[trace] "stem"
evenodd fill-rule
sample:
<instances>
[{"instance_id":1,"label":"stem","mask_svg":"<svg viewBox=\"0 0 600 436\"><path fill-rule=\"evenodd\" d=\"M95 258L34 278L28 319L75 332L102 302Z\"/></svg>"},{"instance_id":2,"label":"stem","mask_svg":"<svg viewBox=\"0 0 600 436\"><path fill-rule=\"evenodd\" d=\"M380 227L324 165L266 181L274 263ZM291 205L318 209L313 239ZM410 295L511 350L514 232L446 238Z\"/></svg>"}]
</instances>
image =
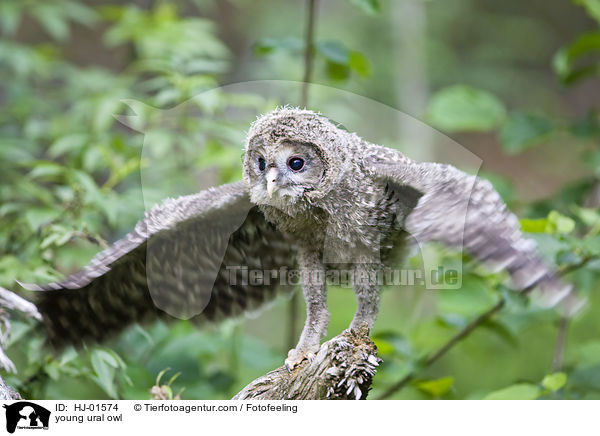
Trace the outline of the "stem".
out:
<instances>
[{"instance_id":1,"label":"stem","mask_svg":"<svg viewBox=\"0 0 600 436\"><path fill-rule=\"evenodd\" d=\"M560 320L558 328L558 332L556 342L553 360L552 368L553 372L559 371L562 367L564 355L565 346L566 342L566 333L568 325L568 318L564 315Z\"/></svg>"},{"instance_id":2,"label":"stem","mask_svg":"<svg viewBox=\"0 0 600 436\"><path fill-rule=\"evenodd\" d=\"M308 9L306 19L305 35L304 70L303 81L301 91L300 106L306 108L308 104L308 96L309 86L312 78L312 74L314 54L314 33L316 18L316 6L317 0L308 0ZM289 349L294 348L297 340L297 332L296 328L298 316L298 292L295 292L290 299L289 307L288 326L287 345Z\"/></svg>"},{"instance_id":3,"label":"stem","mask_svg":"<svg viewBox=\"0 0 600 436\"><path fill-rule=\"evenodd\" d=\"M308 12L306 18L305 45L304 60L304 74L301 92L300 105L302 107L306 107L308 103L308 95L309 85L312 78L312 74L314 54L314 31L316 19L316 6L317 0L308 0Z\"/></svg>"}]
</instances>

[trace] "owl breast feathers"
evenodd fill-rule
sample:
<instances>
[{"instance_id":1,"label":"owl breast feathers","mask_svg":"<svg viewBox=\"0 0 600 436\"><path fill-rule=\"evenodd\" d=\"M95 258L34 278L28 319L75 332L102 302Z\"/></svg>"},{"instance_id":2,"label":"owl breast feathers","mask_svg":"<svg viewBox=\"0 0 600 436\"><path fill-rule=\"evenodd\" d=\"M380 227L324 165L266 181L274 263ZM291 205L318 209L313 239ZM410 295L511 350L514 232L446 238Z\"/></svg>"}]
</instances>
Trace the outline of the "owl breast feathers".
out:
<instances>
[{"instance_id":1,"label":"owl breast feathers","mask_svg":"<svg viewBox=\"0 0 600 436\"><path fill-rule=\"evenodd\" d=\"M466 252L489 267L508 271L516 291L538 284L550 305L556 303L570 291L536 255L534 244L522 236L517 218L509 212L490 183L462 172L449 165L415 162L397 151L365 141L353 133L338 128L325 117L306 110L281 108L254 121L247 136L242 181L205 190L193 195L169 199L151 209L127 236L96 256L83 270L57 283L23 286L39 292L36 299L51 341L55 345L103 340L132 323L146 322L159 317L191 318L195 321L214 321L253 310L272 299L279 292L290 292L295 287L276 279L254 283L246 277L248 271L326 271L344 267L358 273L398 265L409 240L421 246L431 240ZM308 322L291 361L292 365L313 351L328 324L325 284L309 279L301 281L307 305ZM371 327L378 311L378 284L354 284L358 307L352 326L365 322Z\"/></svg>"}]
</instances>

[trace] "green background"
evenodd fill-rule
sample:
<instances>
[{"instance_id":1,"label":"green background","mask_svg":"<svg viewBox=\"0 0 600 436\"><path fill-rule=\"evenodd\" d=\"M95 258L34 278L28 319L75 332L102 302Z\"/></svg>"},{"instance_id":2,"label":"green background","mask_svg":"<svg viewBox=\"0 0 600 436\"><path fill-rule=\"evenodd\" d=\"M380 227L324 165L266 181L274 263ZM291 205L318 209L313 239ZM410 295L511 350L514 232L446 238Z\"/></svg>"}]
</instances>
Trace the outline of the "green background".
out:
<instances>
[{"instance_id":1,"label":"green background","mask_svg":"<svg viewBox=\"0 0 600 436\"><path fill-rule=\"evenodd\" d=\"M415 121L399 122L395 135L378 135L388 146L411 148L416 159L445 160L445 149L435 141L444 134L482 160L480 175L489 179L539 245L543 257L560 268L575 267L567 277L589 304L568 323L563 365L553 365L561 314L532 305L503 287L504 275L488 273L465 257L432 247L445 262L464 263L461 291L429 291L416 287L384 289L381 313L373 333L383 361L369 398L376 398L405 375L414 372L414 379L390 398L432 399L527 398L600 398L600 299L599 295L600 205L600 127L597 113L600 0L515 1L467 0L329 0L317 2L313 83L338 89L332 95L356 94L398 110L437 129L429 135ZM305 74L304 43L307 2L294 0L158 1L0 0L0 286L19 291L14 281L49 282L79 269L99 250L131 229L148 205L165 197L239 179L243 141L248 121L280 104L300 105L300 94L289 92L283 100L256 92L202 94L219 86L255 80L301 81ZM28 399L107 398L144 399L154 384L165 386L166 395L192 399L229 399L248 382L281 364L289 348L290 322L288 298L281 298L255 316L199 329L184 321L132 327L109 343L56 353L43 347L44 331L29 320L13 319L7 350L19 373L2 376ZM424 359L502 297L507 306L431 366L422 367ZM331 317L329 338L348 327L356 305L350 289L333 289L328 294ZM352 114L354 110L314 88L309 91L308 107L326 113ZM300 312L294 330L298 333L304 318ZM409 262L419 268L418 255Z\"/></svg>"}]
</instances>

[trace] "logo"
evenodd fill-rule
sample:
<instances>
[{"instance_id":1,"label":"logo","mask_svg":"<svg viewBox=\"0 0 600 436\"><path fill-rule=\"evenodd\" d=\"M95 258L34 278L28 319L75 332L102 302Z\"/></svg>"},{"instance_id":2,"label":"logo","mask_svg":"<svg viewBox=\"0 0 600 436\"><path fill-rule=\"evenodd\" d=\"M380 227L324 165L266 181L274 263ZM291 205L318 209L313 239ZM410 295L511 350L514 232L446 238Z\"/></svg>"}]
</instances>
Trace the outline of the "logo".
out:
<instances>
[{"instance_id":1,"label":"logo","mask_svg":"<svg viewBox=\"0 0 600 436\"><path fill-rule=\"evenodd\" d=\"M43 407L31 402L21 401L10 405L2 405L6 410L6 428L9 433L14 433L16 429L48 429L51 412Z\"/></svg>"}]
</instances>

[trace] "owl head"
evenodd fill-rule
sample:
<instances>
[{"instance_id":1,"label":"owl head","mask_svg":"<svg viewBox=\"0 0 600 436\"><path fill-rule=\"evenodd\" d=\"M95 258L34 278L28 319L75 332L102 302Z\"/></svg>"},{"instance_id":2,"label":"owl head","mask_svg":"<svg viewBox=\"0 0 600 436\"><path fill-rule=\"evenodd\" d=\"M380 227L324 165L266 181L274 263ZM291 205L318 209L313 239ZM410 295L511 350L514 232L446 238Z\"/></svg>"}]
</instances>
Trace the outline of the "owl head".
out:
<instances>
[{"instance_id":1,"label":"owl head","mask_svg":"<svg viewBox=\"0 0 600 436\"><path fill-rule=\"evenodd\" d=\"M303 199L315 200L324 196L333 189L345 174L350 157L346 150L348 142L347 132L336 127L326 118L311 111L285 107L276 110L257 119L252 125L247 136L243 169L243 177L249 188L252 202L256 204L266 204L276 206L292 205Z\"/></svg>"}]
</instances>

